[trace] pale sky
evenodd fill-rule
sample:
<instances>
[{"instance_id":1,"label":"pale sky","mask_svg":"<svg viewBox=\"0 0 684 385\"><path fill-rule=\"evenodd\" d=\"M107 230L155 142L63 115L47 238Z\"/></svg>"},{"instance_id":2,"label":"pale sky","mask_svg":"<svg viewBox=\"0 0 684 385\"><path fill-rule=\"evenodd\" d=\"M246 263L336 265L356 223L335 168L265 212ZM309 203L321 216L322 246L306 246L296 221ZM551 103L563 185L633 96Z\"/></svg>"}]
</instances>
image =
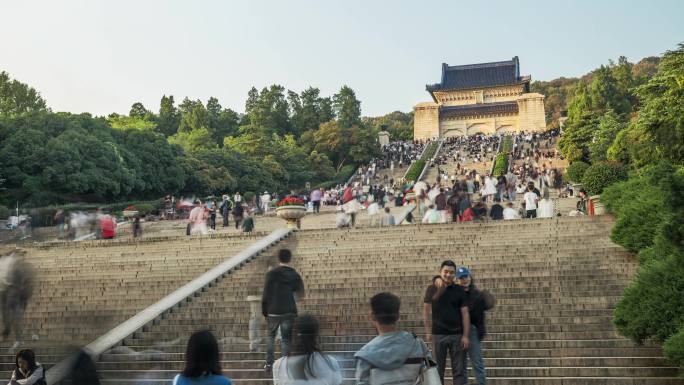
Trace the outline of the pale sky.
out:
<instances>
[{"instance_id":1,"label":"pale sky","mask_svg":"<svg viewBox=\"0 0 684 385\"><path fill-rule=\"evenodd\" d=\"M452 65L505 60L519 55L522 74L531 75L533 80L548 80L562 76L579 76L624 54L631 62L647 56L658 55L684 41L684 1L581 0L548 1L392 1L356 0L220 1L72 0L64 1L0 0L0 70L40 91L54 111L87 112L102 116L113 112L126 113L137 100L157 113L162 94L173 94L179 103L185 96L204 101L215 95L224 106L243 113L247 91L253 86L260 88L275 83L298 92L309 86L319 87L323 95L333 95L344 83L354 89L362 103L362 115L377 116L396 110L410 111L415 103L431 100L424 86L440 80L442 61Z\"/></svg>"}]
</instances>

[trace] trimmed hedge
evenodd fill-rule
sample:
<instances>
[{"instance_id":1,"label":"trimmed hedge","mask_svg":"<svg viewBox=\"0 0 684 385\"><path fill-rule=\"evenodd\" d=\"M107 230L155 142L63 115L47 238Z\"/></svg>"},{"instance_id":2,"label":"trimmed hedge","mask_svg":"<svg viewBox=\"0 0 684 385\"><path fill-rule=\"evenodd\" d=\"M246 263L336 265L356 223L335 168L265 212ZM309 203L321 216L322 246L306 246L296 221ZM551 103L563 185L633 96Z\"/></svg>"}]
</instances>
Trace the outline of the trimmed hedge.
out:
<instances>
[{"instance_id":1,"label":"trimmed hedge","mask_svg":"<svg viewBox=\"0 0 684 385\"><path fill-rule=\"evenodd\" d=\"M409 169L405 175L406 180L415 182L420 175L428 160L429 160L434 156L436 152L438 147L438 143L433 141L428 146L423 153L421 158L417 160L411 165Z\"/></svg>"},{"instance_id":2,"label":"trimmed hedge","mask_svg":"<svg viewBox=\"0 0 684 385\"><path fill-rule=\"evenodd\" d=\"M426 162L425 160L421 159L419 159L412 164L410 168L406 174L405 179L409 181L416 181L425 166Z\"/></svg>"},{"instance_id":3,"label":"trimmed hedge","mask_svg":"<svg viewBox=\"0 0 684 385\"><path fill-rule=\"evenodd\" d=\"M496 177L506 174L508 169L508 158L507 153L500 153L496 156L495 161L495 166L494 164L492 175Z\"/></svg>"},{"instance_id":4,"label":"trimmed hedge","mask_svg":"<svg viewBox=\"0 0 684 385\"><path fill-rule=\"evenodd\" d=\"M505 136L503 139L501 150L502 153L508 153L512 151L513 145L513 140L511 136Z\"/></svg>"},{"instance_id":5,"label":"trimmed hedge","mask_svg":"<svg viewBox=\"0 0 684 385\"><path fill-rule=\"evenodd\" d=\"M594 164L587 168L582 177L581 180L582 185L589 195L601 194L605 188L617 182L626 180L628 176L625 167L621 164L617 162L603 161Z\"/></svg>"},{"instance_id":6,"label":"trimmed hedge","mask_svg":"<svg viewBox=\"0 0 684 385\"><path fill-rule=\"evenodd\" d=\"M425 150L421 159L425 160L429 160L430 159L434 156L436 152L438 147L438 143L433 141L429 144L427 149Z\"/></svg>"},{"instance_id":7,"label":"trimmed hedge","mask_svg":"<svg viewBox=\"0 0 684 385\"><path fill-rule=\"evenodd\" d=\"M571 181L576 183L580 183L585 172L590 167L587 163L580 161L574 161L567 167L566 174L567 178Z\"/></svg>"}]
</instances>

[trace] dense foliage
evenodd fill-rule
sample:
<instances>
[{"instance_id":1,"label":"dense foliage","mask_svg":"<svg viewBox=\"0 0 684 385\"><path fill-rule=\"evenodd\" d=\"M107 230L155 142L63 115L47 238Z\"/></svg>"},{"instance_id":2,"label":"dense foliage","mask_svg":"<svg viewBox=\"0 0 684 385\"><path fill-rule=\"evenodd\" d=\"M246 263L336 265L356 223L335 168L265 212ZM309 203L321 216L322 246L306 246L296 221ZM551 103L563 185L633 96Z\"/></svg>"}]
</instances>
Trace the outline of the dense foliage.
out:
<instances>
[{"instance_id":1,"label":"dense foliage","mask_svg":"<svg viewBox=\"0 0 684 385\"><path fill-rule=\"evenodd\" d=\"M387 125L390 130L405 130L405 125L412 123L412 114L394 113L382 118L362 118L360 102L351 88L344 86L333 97L322 97L318 89L310 87L299 94L277 85L248 91L244 116L224 107L213 97L206 102L186 98L177 106L173 96L163 95L156 113L139 103L133 104L128 115L111 114L107 117L94 117L89 114L52 113L36 91L1 72L0 77L0 166L5 180L0 195L0 202L12 207L17 201L23 206L44 206L74 202L111 202L158 198L166 194L213 195L238 191L249 192L284 191L303 188L305 183L328 184L346 181L355 166L368 161L378 152L377 133L380 125Z\"/></svg>"},{"instance_id":2,"label":"dense foliage","mask_svg":"<svg viewBox=\"0 0 684 385\"><path fill-rule=\"evenodd\" d=\"M633 71L618 70L620 66L627 67L626 63L601 69L590 85L579 85L569 113L568 128L560 141L562 152L572 160L580 159L594 163L585 173L581 181L587 186L589 179L601 179L593 176L592 169L606 164L604 159L621 163L631 170L629 180L609 185L605 183L598 187L605 188L602 198L608 210L617 216L611 236L614 241L637 253L641 264L636 276L617 305L614 315L614 322L620 333L638 342L651 339L665 345L664 351L667 359L684 368L684 44L677 49L666 53L660 61L657 72L648 72L648 76L625 82ZM619 171L610 171L611 176Z\"/></svg>"},{"instance_id":3,"label":"dense foliage","mask_svg":"<svg viewBox=\"0 0 684 385\"><path fill-rule=\"evenodd\" d=\"M391 113L380 117L372 118L364 118L364 121L367 121L369 125L376 128L379 131L384 130L389 132L391 140L413 140L413 132L414 116L413 112L406 113L398 111L395 111Z\"/></svg>"}]
</instances>

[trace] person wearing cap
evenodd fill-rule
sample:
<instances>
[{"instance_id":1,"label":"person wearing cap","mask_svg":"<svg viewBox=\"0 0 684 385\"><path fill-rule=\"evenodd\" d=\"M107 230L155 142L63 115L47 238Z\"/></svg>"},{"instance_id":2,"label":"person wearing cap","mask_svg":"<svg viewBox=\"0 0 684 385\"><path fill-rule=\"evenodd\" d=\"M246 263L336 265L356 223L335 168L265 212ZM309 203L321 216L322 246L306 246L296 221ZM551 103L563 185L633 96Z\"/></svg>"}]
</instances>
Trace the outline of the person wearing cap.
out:
<instances>
[{"instance_id":1,"label":"person wearing cap","mask_svg":"<svg viewBox=\"0 0 684 385\"><path fill-rule=\"evenodd\" d=\"M456 279L458 283L464 290L470 318L469 337L470 345L466 354L463 355L462 373L466 383L468 382L467 365L468 356L474 371L478 385L486 385L487 381L484 363L482 356L481 343L486 334L485 311L490 310L494 305L494 297L487 291L481 291L475 285L471 273L467 267L459 267L456 272Z\"/></svg>"},{"instance_id":2,"label":"person wearing cap","mask_svg":"<svg viewBox=\"0 0 684 385\"><path fill-rule=\"evenodd\" d=\"M454 262L450 260L446 260L440 265L439 276L433 278L433 282L427 288L424 295L423 316L426 340L433 342L433 348L441 382L444 383L444 375L446 364L447 352L451 359L453 385L462 385L466 383L462 368L464 355L470 344L469 335L470 318L464 290L454 280L457 268Z\"/></svg>"},{"instance_id":3,"label":"person wearing cap","mask_svg":"<svg viewBox=\"0 0 684 385\"><path fill-rule=\"evenodd\" d=\"M229 216L231 209L232 211L233 204L229 196L229 195L224 194L222 197L222 203L220 207L221 212L223 220L223 227L225 227L229 226Z\"/></svg>"}]
</instances>

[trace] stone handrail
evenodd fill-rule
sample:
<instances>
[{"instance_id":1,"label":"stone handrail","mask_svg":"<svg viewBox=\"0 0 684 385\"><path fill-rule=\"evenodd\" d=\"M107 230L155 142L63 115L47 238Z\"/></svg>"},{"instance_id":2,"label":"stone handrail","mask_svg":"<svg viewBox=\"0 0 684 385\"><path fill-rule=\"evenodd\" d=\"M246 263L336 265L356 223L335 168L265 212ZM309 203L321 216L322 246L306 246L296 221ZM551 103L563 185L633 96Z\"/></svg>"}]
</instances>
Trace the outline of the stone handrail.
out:
<instances>
[{"instance_id":1,"label":"stone handrail","mask_svg":"<svg viewBox=\"0 0 684 385\"><path fill-rule=\"evenodd\" d=\"M405 220L409 213L410 213L415 210L416 206L417 205L411 204L410 204L406 206L405 205L403 210L396 216L395 221L395 225L399 225Z\"/></svg>"},{"instance_id":2,"label":"stone handrail","mask_svg":"<svg viewBox=\"0 0 684 385\"><path fill-rule=\"evenodd\" d=\"M291 229L280 228L275 230L265 237L186 284L112 329L83 348L94 359L132 335L137 331L158 321L161 317L172 309L181 306L182 302L187 301L193 296L219 280L232 270L250 259L282 239L290 235ZM75 357L70 357L58 363L46 372L47 385L54 385L64 380L71 370Z\"/></svg>"}]
</instances>

